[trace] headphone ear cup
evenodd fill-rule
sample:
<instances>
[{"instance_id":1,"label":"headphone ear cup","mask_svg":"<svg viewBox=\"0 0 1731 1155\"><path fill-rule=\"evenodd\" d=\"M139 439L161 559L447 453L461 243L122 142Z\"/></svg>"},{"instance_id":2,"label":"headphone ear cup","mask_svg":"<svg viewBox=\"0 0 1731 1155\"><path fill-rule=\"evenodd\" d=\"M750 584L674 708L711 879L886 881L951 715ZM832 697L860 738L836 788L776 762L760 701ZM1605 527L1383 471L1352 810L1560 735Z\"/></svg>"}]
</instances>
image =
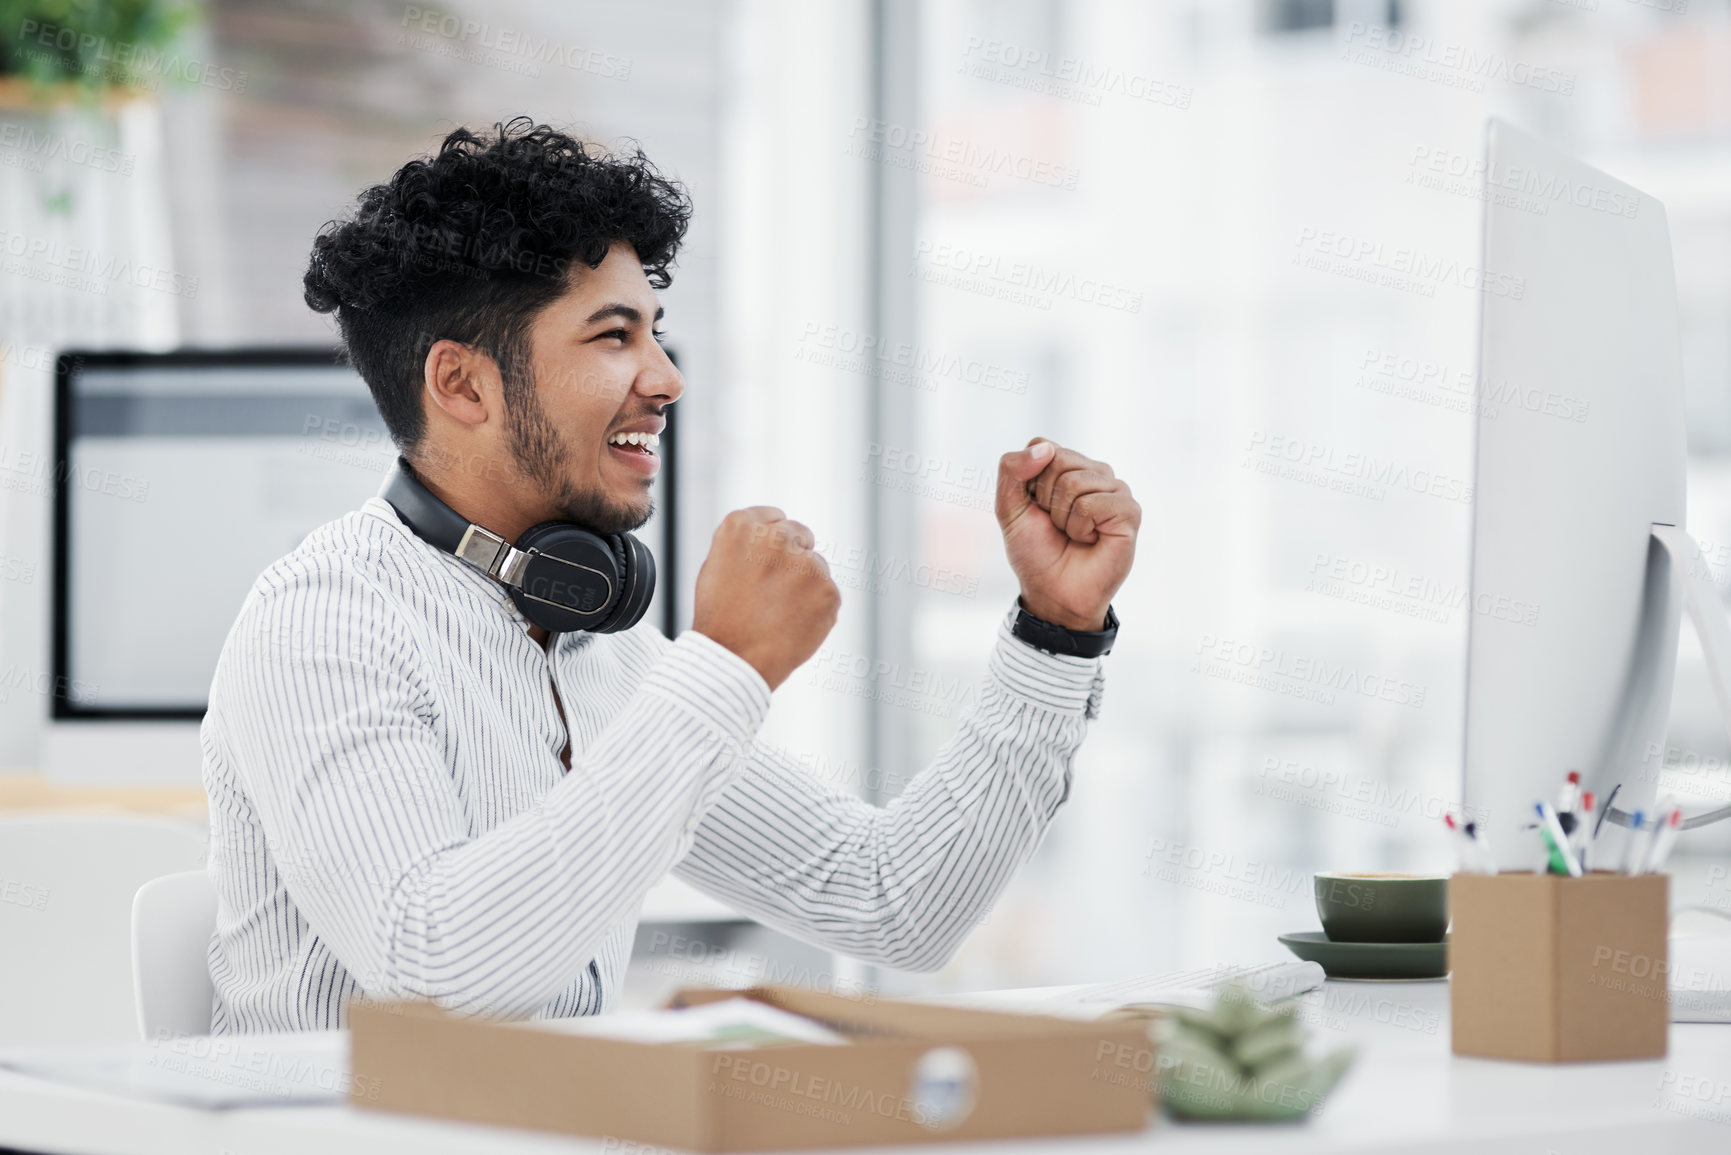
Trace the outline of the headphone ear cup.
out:
<instances>
[{"instance_id":1,"label":"headphone ear cup","mask_svg":"<svg viewBox=\"0 0 1731 1155\"><path fill-rule=\"evenodd\" d=\"M519 538L514 548L529 555L515 586L506 587L515 604L530 622L553 632L594 631L612 616L627 583L620 567L619 552L608 539L567 522L549 521L532 527Z\"/></svg>"},{"instance_id":2,"label":"headphone ear cup","mask_svg":"<svg viewBox=\"0 0 1731 1155\"><path fill-rule=\"evenodd\" d=\"M655 560L648 547L634 536L627 533L614 536L612 540L617 545L622 562L622 591L614 612L605 623L594 628L593 632L615 632L630 629L642 619L652 599L656 577Z\"/></svg>"}]
</instances>

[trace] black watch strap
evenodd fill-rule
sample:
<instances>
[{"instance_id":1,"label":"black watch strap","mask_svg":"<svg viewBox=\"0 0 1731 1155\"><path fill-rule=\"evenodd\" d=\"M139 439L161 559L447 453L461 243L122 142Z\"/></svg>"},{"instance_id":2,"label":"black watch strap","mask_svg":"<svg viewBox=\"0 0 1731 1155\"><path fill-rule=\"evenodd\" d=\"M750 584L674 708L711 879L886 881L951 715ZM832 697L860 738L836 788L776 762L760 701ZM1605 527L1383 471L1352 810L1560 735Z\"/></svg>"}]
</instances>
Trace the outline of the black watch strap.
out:
<instances>
[{"instance_id":1,"label":"black watch strap","mask_svg":"<svg viewBox=\"0 0 1731 1155\"><path fill-rule=\"evenodd\" d=\"M1035 617L1022 607L1018 598L1018 613L1012 628L1013 635L1035 647L1053 654L1088 658L1100 656L1110 651L1117 633L1119 622L1111 606L1107 608L1105 629L1097 632L1076 631Z\"/></svg>"}]
</instances>

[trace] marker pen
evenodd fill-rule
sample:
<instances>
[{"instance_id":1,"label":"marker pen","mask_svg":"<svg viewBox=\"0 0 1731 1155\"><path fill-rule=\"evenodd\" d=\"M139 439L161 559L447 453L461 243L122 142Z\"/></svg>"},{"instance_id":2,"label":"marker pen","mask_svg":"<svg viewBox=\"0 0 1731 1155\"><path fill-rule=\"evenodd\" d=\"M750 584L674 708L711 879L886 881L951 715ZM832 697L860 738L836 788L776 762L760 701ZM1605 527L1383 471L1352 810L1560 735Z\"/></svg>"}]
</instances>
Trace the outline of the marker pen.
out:
<instances>
[{"instance_id":1,"label":"marker pen","mask_svg":"<svg viewBox=\"0 0 1731 1155\"><path fill-rule=\"evenodd\" d=\"M1470 821L1464 825L1465 833L1474 846L1483 869L1484 873L1495 875L1498 871L1493 852L1489 844L1488 840L1480 839L1476 822Z\"/></svg>"},{"instance_id":2,"label":"marker pen","mask_svg":"<svg viewBox=\"0 0 1731 1155\"><path fill-rule=\"evenodd\" d=\"M1535 810L1539 818L1539 829L1551 852L1550 867L1552 872L1566 874L1571 877L1580 877L1582 873L1580 865L1568 851L1568 837L1563 831L1557 814L1543 801L1535 803Z\"/></svg>"},{"instance_id":3,"label":"marker pen","mask_svg":"<svg viewBox=\"0 0 1731 1155\"><path fill-rule=\"evenodd\" d=\"M1464 829L1456 822L1453 814L1444 814L1445 823L1455 840L1460 872L1478 873L1477 863L1472 851L1471 844Z\"/></svg>"},{"instance_id":4,"label":"marker pen","mask_svg":"<svg viewBox=\"0 0 1731 1155\"><path fill-rule=\"evenodd\" d=\"M1660 825L1654 839L1653 846L1646 864L1646 872L1657 872L1661 870L1681 829L1682 814L1680 809L1673 809Z\"/></svg>"},{"instance_id":5,"label":"marker pen","mask_svg":"<svg viewBox=\"0 0 1731 1155\"><path fill-rule=\"evenodd\" d=\"M1640 851L1643 841L1640 836L1645 820L1645 812L1637 809L1631 816L1622 860L1621 873L1627 874L1634 873L1640 861Z\"/></svg>"},{"instance_id":6,"label":"marker pen","mask_svg":"<svg viewBox=\"0 0 1731 1155\"><path fill-rule=\"evenodd\" d=\"M1581 776L1578 771L1570 770L1567 775L1565 781L1559 791L1556 812L1560 824L1566 836L1572 834L1575 823L1575 811L1579 797Z\"/></svg>"},{"instance_id":7,"label":"marker pen","mask_svg":"<svg viewBox=\"0 0 1731 1155\"><path fill-rule=\"evenodd\" d=\"M1569 832L1570 850L1576 857L1584 873L1588 870L1588 851L1592 844L1594 829L1594 810L1596 799L1594 792L1588 791L1582 794L1574 828Z\"/></svg>"}]
</instances>

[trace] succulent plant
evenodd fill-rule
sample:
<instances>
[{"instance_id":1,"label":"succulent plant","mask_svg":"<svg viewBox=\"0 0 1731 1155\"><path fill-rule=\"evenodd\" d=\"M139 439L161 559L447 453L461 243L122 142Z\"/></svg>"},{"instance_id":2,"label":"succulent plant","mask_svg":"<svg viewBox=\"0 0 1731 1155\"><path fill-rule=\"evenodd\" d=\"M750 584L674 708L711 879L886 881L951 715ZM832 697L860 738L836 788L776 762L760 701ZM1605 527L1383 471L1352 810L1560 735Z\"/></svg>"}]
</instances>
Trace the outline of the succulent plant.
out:
<instances>
[{"instance_id":1,"label":"succulent plant","mask_svg":"<svg viewBox=\"0 0 1731 1155\"><path fill-rule=\"evenodd\" d=\"M1352 1063L1357 1049L1348 1045L1316 1058L1304 1054L1309 1029L1299 1020L1297 1003L1289 999L1270 1004L1259 1003L1246 988L1235 984L1222 988L1212 1009L1173 1008L1153 1025L1153 1036L1157 1042L1156 1085L1160 1100L1175 1118L1190 1120L1241 1121L1288 1121L1304 1118L1320 1105Z\"/></svg>"}]
</instances>

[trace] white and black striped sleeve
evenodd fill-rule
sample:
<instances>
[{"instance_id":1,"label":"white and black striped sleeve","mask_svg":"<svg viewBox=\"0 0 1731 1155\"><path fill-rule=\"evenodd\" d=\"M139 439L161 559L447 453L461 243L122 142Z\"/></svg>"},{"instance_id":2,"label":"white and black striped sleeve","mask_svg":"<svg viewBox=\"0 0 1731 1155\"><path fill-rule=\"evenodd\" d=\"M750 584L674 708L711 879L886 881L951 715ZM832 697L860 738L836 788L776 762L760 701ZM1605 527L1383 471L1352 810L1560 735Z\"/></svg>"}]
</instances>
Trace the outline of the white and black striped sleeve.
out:
<instances>
[{"instance_id":1,"label":"white and black striped sleeve","mask_svg":"<svg viewBox=\"0 0 1731 1155\"><path fill-rule=\"evenodd\" d=\"M498 756L496 746L452 752L430 721L445 706L433 671L406 624L421 621L339 557L327 557L247 599L212 685L212 708L229 721L216 735L240 772L294 906L366 993L377 998L428 998L460 1014L528 1017L571 986L618 924L635 916L647 891L689 847L698 821L746 765L753 736L769 707L769 688L750 666L704 636L689 632L667 646L617 713L573 759L571 769L532 808L472 837L451 772L452 759Z\"/></svg>"},{"instance_id":2,"label":"white and black striped sleeve","mask_svg":"<svg viewBox=\"0 0 1731 1155\"><path fill-rule=\"evenodd\" d=\"M1050 655L1012 636L1013 608L1002 621L978 699L934 760L888 806L880 808L825 785L782 752L755 740L749 767L704 817L690 852L673 868L676 875L771 926L854 957L902 969L934 970L945 964L990 909L1018 867L1032 855L1057 808L1068 795L1072 760L1090 720L1097 716L1103 684L1103 660Z\"/></svg>"}]
</instances>

